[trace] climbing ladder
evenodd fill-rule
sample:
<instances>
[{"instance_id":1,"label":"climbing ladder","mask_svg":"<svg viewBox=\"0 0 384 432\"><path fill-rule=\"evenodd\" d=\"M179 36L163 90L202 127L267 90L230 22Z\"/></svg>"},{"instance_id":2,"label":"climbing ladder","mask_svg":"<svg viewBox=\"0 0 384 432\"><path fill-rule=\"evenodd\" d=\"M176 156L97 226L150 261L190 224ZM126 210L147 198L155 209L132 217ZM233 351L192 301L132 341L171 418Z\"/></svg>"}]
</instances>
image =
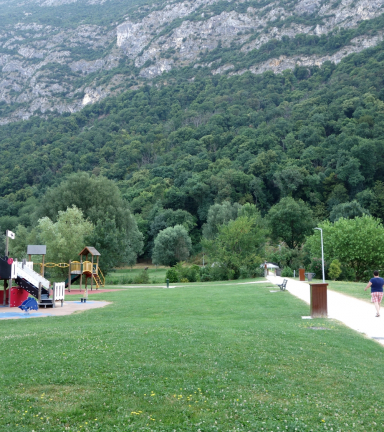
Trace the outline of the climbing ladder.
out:
<instances>
[{"instance_id":1,"label":"climbing ladder","mask_svg":"<svg viewBox=\"0 0 384 432\"><path fill-rule=\"evenodd\" d=\"M93 278L96 284L96 288L97 290L100 286L104 287L105 285L105 279L103 274L100 269L101 268L98 268L96 273L93 274Z\"/></svg>"}]
</instances>

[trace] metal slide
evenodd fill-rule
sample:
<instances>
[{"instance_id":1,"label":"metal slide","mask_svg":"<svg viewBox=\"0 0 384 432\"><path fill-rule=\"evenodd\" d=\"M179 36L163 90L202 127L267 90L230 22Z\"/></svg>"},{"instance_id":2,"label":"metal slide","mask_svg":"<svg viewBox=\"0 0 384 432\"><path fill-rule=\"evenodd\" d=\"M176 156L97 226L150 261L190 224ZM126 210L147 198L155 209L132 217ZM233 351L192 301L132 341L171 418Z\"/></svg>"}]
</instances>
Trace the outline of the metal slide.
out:
<instances>
[{"instance_id":1,"label":"metal slide","mask_svg":"<svg viewBox=\"0 0 384 432\"><path fill-rule=\"evenodd\" d=\"M71 284L80 278L81 274L71 274ZM68 277L65 281L65 288L69 287L68 286Z\"/></svg>"},{"instance_id":2,"label":"metal slide","mask_svg":"<svg viewBox=\"0 0 384 432\"><path fill-rule=\"evenodd\" d=\"M12 278L15 279L16 283L34 297L38 299L39 285L40 282L42 286L41 293L41 300L40 305L49 306L53 305L53 300L49 296L49 290L50 282L39 274L25 264L26 263L19 262L14 262L12 265Z\"/></svg>"}]
</instances>

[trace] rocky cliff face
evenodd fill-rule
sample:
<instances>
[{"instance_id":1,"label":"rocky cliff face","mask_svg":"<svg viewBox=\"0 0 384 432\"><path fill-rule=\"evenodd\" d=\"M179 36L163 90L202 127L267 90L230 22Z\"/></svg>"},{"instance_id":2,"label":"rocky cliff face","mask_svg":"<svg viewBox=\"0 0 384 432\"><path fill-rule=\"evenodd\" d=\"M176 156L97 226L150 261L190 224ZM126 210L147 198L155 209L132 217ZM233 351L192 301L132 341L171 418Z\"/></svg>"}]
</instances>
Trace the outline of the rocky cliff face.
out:
<instances>
[{"instance_id":1,"label":"rocky cliff face","mask_svg":"<svg viewBox=\"0 0 384 432\"><path fill-rule=\"evenodd\" d=\"M378 19L384 11L384 0L294 0L282 4L280 0L260 3L250 0L194 0L170 1L154 4L137 11L142 18L134 20L130 15L108 26L92 24L81 24L74 28L64 28L34 22L0 25L0 124L54 111L60 113L77 111L87 104L95 102L110 94L139 85L175 68L185 66L209 68L212 74L240 74L246 72L261 73L269 69L277 73L287 69L293 69L296 65L305 66L320 65L325 61L338 62L347 55L375 45L383 41L383 32L362 32L331 53L323 55L281 55L264 60L258 58L257 54L270 42L293 38L300 34L319 36L328 35L336 29L356 29L362 21ZM240 68L220 57L220 49L247 56L249 66ZM77 2L77 0L33 0L23 2L28 17L28 5L33 3L45 10L48 6L54 11L56 6ZM213 51L217 54L213 62L204 61L206 54ZM112 0L88 0L88 4L98 5Z\"/></svg>"}]
</instances>

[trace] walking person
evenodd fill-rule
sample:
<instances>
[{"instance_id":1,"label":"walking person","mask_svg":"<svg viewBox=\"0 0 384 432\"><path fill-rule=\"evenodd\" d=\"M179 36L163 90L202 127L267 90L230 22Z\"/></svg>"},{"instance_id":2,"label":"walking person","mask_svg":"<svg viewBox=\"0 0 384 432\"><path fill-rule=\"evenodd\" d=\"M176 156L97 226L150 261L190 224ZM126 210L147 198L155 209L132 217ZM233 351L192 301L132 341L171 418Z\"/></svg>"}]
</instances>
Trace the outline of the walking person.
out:
<instances>
[{"instance_id":1,"label":"walking person","mask_svg":"<svg viewBox=\"0 0 384 432\"><path fill-rule=\"evenodd\" d=\"M376 317L380 317L380 304L382 300L383 296L383 291L384 279L380 277L379 278L379 273L378 271L374 271L374 276L369 282L364 290L366 291L370 286L371 290L371 302L374 303L376 310Z\"/></svg>"}]
</instances>

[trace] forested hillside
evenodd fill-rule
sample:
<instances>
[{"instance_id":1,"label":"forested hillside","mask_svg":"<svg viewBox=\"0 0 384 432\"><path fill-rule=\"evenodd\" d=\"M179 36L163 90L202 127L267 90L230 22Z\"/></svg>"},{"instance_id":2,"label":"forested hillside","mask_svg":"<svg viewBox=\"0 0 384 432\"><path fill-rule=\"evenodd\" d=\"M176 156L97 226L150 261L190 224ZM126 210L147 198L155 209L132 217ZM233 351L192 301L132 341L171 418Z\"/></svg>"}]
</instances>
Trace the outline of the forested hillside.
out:
<instances>
[{"instance_id":1,"label":"forested hillside","mask_svg":"<svg viewBox=\"0 0 384 432\"><path fill-rule=\"evenodd\" d=\"M338 66L326 62L321 68L297 68L279 75L269 72L259 75L248 73L239 77L207 76L203 73L192 81L182 73L169 77L168 85L156 87L146 86L86 107L79 113L46 121L37 118L1 127L2 169L0 173L1 213L0 226L13 229L20 223L27 226L35 223L46 188L58 185L67 176L80 171L109 178L116 182L135 217L148 245L154 233L153 221L162 213L183 210L182 221L190 214L192 237L197 251L202 227L206 220L210 205L228 200L242 204L253 203L264 214L283 197L292 196L309 204L317 221L329 218L333 211L347 211L349 206L357 205L357 212L367 212L384 219L384 101L383 73L384 69L384 49L381 45L344 59ZM45 215L50 215L48 201Z\"/></svg>"},{"instance_id":2,"label":"forested hillside","mask_svg":"<svg viewBox=\"0 0 384 432\"><path fill-rule=\"evenodd\" d=\"M16 230L18 234L13 252L20 257L28 242L51 241L53 232L60 239L70 224L84 227L79 243L87 240L106 253L102 264L108 270L118 263L133 264L138 256L164 262L160 238L164 243L174 241L177 254L166 259L171 264L203 251L226 250L228 238L246 234L243 240L254 239L254 248L235 263L228 261L234 255L231 251L215 260L226 261L232 276L240 274L240 263L252 255L253 270L265 258L274 259L284 265L298 265L309 258L301 246L316 223L370 215L384 221L384 44L376 38L375 46L363 50L362 46L335 62L322 60L318 66L300 61L280 72L252 70L252 65L283 54L295 56L332 54L360 35L378 35L383 15L359 23L351 14L351 28L333 30L325 36L303 34L268 41L250 54L238 51L235 45L219 44L201 54L200 64L180 64L152 81L126 77L136 84L131 89L86 106L80 112L51 115L46 119L36 116L24 121L0 126L0 150L2 165L0 172L0 229ZM294 213L289 234L278 224ZM203 5L212 9L225 7L221 1ZM303 20L316 22L316 10L312 15L304 15ZM68 251L54 257L59 261L72 252ZM302 226L293 228L295 220L302 221ZM221 73L216 73L214 66L223 67ZM186 240L181 248L177 238ZM227 1L228 8L236 4Z\"/></svg>"}]
</instances>

